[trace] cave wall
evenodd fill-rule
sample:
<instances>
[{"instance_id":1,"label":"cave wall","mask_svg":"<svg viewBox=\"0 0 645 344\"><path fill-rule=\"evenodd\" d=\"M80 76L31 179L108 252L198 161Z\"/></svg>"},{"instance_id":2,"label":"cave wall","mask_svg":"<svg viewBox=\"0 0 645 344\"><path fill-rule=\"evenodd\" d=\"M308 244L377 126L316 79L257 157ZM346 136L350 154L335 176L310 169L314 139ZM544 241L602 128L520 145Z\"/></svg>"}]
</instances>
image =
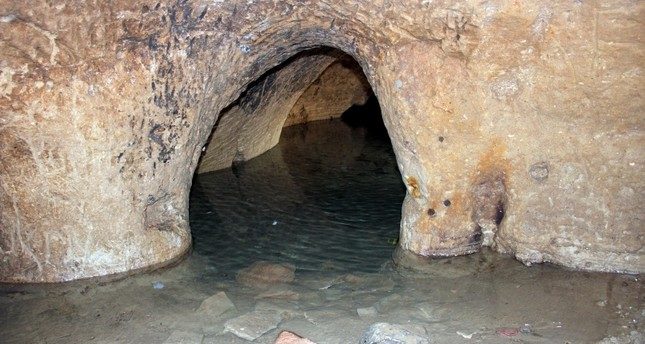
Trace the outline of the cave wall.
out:
<instances>
[{"instance_id":1,"label":"cave wall","mask_svg":"<svg viewBox=\"0 0 645 344\"><path fill-rule=\"evenodd\" d=\"M238 100L229 106L219 115L210 138L204 147L204 151L197 168L197 173L204 173L230 167L235 161L245 161L264 153L278 143L282 127L291 109L311 83L315 81L324 70L339 57L332 53L315 52L296 57L285 63L283 68L266 73L244 92Z\"/></svg>"},{"instance_id":2,"label":"cave wall","mask_svg":"<svg viewBox=\"0 0 645 344\"><path fill-rule=\"evenodd\" d=\"M401 234L397 256L427 257L468 253L488 244L527 263L549 262L587 270L644 272L643 249L644 180L642 75L644 3L631 1L479 2L468 0L422 1L339 1L211 2L196 0L167 1L59 2L0 0L0 253L0 280L11 282L54 282L152 269L173 262L187 252L191 244L188 223L188 195L195 168L219 115L255 80L274 67L302 51L324 45L339 49L357 59L379 100L407 190L402 212Z\"/></svg>"},{"instance_id":3,"label":"cave wall","mask_svg":"<svg viewBox=\"0 0 645 344\"><path fill-rule=\"evenodd\" d=\"M335 62L325 69L321 74L303 93L291 109L284 124L286 126L339 117L353 105L364 105L372 94L371 87L363 74L360 66L352 60L344 59Z\"/></svg>"},{"instance_id":4,"label":"cave wall","mask_svg":"<svg viewBox=\"0 0 645 344\"><path fill-rule=\"evenodd\" d=\"M277 144L283 127L319 120L339 117L354 104L363 105L372 93L370 86L357 63L339 50L311 50L298 55L266 73L252 84L236 101L222 111L207 142L197 167L197 173L204 173L230 167L235 162L246 161L267 151Z\"/></svg>"}]
</instances>

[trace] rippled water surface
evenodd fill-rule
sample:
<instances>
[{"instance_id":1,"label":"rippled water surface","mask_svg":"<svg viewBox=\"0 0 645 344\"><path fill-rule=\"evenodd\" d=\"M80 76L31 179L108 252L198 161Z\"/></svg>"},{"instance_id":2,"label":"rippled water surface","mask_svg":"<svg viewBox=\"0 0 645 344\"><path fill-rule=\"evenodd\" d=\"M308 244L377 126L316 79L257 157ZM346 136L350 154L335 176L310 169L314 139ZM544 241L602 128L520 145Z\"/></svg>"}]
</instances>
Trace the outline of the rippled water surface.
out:
<instances>
[{"instance_id":1,"label":"rippled water surface","mask_svg":"<svg viewBox=\"0 0 645 344\"><path fill-rule=\"evenodd\" d=\"M401 205L405 192L387 133L380 126L365 126L351 127L339 119L285 127L279 144L263 155L229 169L199 175L195 179L191 194L190 219L196 254L203 255L221 271L234 271L258 259L293 263L300 270L326 270L374 272L390 258L398 236Z\"/></svg>"}]
</instances>

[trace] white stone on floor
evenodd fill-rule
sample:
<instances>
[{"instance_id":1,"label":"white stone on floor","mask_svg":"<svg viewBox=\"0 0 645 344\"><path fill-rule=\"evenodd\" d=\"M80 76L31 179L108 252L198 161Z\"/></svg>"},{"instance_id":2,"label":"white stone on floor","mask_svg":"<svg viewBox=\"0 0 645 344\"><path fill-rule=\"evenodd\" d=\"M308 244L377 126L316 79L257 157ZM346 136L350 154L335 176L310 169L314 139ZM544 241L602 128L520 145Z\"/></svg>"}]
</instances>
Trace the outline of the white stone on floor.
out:
<instances>
[{"instance_id":1,"label":"white stone on floor","mask_svg":"<svg viewBox=\"0 0 645 344\"><path fill-rule=\"evenodd\" d=\"M373 317L377 315L377 311L375 307L371 306L369 307L361 308L357 308L357 314L361 317Z\"/></svg>"},{"instance_id":2,"label":"white stone on floor","mask_svg":"<svg viewBox=\"0 0 645 344\"><path fill-rule=\"evenodd\" d=\"M366 330L359 342L361 344L387 344L394 343L417 344L429 344L429 340L423 335L417 334L420 330L417 329L413 332L403 326L385 323L375 323Z\"/></svg>"},{"instance_id":3,"label":"white stone on floor","mask_svg":"<svg viewBox=\"0 0 645 344\"><path fill-rule=\"evenodd\" d=\"M275 311L269 310L257 310L229 320L225 324L225 331L230 332L241 338L252 341L258 338L264 334L276 328L282 320L281 315Z\"/></svg>"},{"instance_id":4,"label":"white stone on floor","mask_svg":"<svg viewBox=\"0 0 645 344\"><path fill-rule=\"evenodd\" d=\"M225 292L221 291L214 295L204 300L196 311L196 312L204 314L211 316L218 316L230 310L235 309L235 306L227 296Z\"/></svg>"}]
</instances>

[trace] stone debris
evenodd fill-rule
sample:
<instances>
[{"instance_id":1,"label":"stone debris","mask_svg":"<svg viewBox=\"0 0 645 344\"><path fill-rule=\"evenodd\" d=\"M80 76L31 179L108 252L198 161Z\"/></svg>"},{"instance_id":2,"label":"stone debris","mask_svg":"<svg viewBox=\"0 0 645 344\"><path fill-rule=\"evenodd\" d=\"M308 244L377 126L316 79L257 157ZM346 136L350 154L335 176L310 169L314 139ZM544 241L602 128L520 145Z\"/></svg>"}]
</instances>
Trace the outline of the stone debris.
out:
<instances>
[{"instance_id":1,"label":"stone debris","mask_svg":"<svg viewBox=\"0 0 645 344\"><path fill-rule=\"evenodd\" d=\"M342 276L342 279L343 281L353 285L357 285L365 282L365 278L358 276L354 274L346 274Z\"/></svg>"},{"instance_id":2,"label":"stone debris","mask_svg":"<svg viewBox=\"0 0 645 344\"><path fill-rule=\"evenodd\" d=\"M400 302L402 298L401 295L397 294L392 294L383 298L375 304L375 306L376 310L380 313L385 313L395 308L400 305Z\"/></svg>"},{"instance_id":3,"label":"stone debris","mask_svg":"<svg viewBox=\"0 0 645 344\"><path fill-rule=\"evenodd\" d=\"M225 292L221 291L214 295L204 300L196 311L196 312L206 314L210 316L218 316L230 310L235 309L235 306L227 296Z\"/></svg>"},{"instance_id":4,"label":"stone debris","mask_svg":"<svg viewBox=\"0 0 645 344\"><path fill-rule=\"evenodd\" d=\"M300 299L300 294L292 290L284 289L271 289L261 293L254 297L256 299L278 299L295 301Z\"/></svg>"},{"instance_id":5,"label":"stone debris","mask_svg":"<svg viewBox=\"0 0 645 344\"><path fill-rule=\"evenodd\" d=\"M278 336L274 342L274 344L317 344L307 339L302 337L292 332L288 331L282 331Z\"/></svg>"},{"instance_id":6,"label":"stone debris","mask_svg":"<svg viewBox=\"0 0 645 344\"><path fill-rule=\"evenodd\" d=\"M615 336L605 338L601 341L597 344L640 344L645 343L645 335L638 331L631 331L630 334L617 337Z\"/></svg>"},{"instance_id":7,"label":"stone debris","mask_svg":"<svg viewBox=\"0 0 645 344\"><path fill-rule=\"evenodd\" d=\"M531 325L527 323L525 323L519 327L519 332L525 334L529 334L533 333L533 330Z\"/></svg>"},{"instance_id":8,"label":"stone debris","mask_svg":"<svg viewBox=\"0 0 645 344\"><path fill-rule=\"evenodd\" d=\"M433 322L445 320L449 318L450 308L450 304L434 304L427 302L422 303L418 304L414 307L419 310L421 315L428 320Z\"/></svg>"},{"instance_id":9,"label":"stone debris","mask_svg":"<svg viewBox=\"0 0 645 344\"><path fill-rule=\"evenodd\" d=\"M516 336L519 334L519 330L517 328L501 327L496 329L496 334L503 337L511 337Z\"/></svg>"},{"instance_id":10,"label":"stone debris","mask_svg":"<svg viewBox=\"0 0 645 344\"><path fill-rule=\"evenodd\" d=\"M282 283L291 283L295 278L295 266L291 264L274 263L266 261L259 261L246 268L239 271L236 278L237 282L248 287L260 288L264 288Z\"/></svg>"},{"instance_id":11,"label":"stone debris","mask_svg":"<svg viewBox=\"0 0 645 344\"><path fill-rule=\"evenodd\" d=\"M477 333L476 332L470 333L466 333L461 331L457 331L456 333L465 339L472 339L473 335Z\"/></svg>"},{"instance_id":12,"label":"stone debris","mask_svg":"<svg viewBox=\"0 0 645 344\"><path fill-rule=\"evenodd\" d=\"M350 315L341 310L335 309L318 309L306 311L304 312L304 316L307 321L315 325L318 325L322 323L327 322L343 317L349 317Z\"/></svg>"},{"instance_id":13,"label":"stone debris","mask_svg":"<svg viewBox=\"0 0 645 344\"><path fill-rule=\"evenodd\" d=\"M203 334L192 332L182 331L178 330L172 332L170 336L164 341L164 344L201 344L203 339Z\"/></svg>"},{"instance_id":14,"label":"stone debris","mask_svg":"<svg viewBox=\"0 0 645 344\"><path fill-rule=\"evenodd\" d=\"M302 314L293 303L290 303L283 300L276 300L271 302L265 301L260 301L255 305L254 310L259 311L270 311L274 312L278 314L284 319L290 319L301 315Z\"/></svg>"},{"instance_id":15,"label":"stone debris","mask_svg":"<svg viewBox=\"0 0 645 344\"><path fill-rule=\"evenodd\" d=\"M324 297L326 301L337 301L344 297L346 295L346 291L345 290L337 289L328 289L324 291Z\"/></svg>"},{"instance_id":16,"label":"stone debris","mask_svg":"<svg viewBox=\"0 0 645 344\"><path fill-rule=\"evenodd\" d=\"M543 182L544 181L548 178L549 172L549 166L548 162L543 161L533 164L529 169L529 175L535 180L539 182Z\"/></svg>"},{"instance_id":17,"label":"stone debris","mask_svg":"<svg viewBox=\"0 0 645 344\"><path fill-rule=\"evenodd\" d=\"M425 333L423 336L412 332L400 325L397 325L385 323L375 323L368 328L362 336L359 343L362 344L394 344L392 343L400 344L429 344L429 340L425 337Z\"/></svg>"},{"instance_id":18,"label":"stone debris","mask_svg":"<svg viewBox=\"0 0 645 344\"><path fill-rule=\"evenodd\" d=\"M357 313L359 316L360 317L373 317L377 315L377 311L375 307L371 306L369 307L361 308L357 308Z\"/></svg>"},{"instance_id":19,"label":"stone debris","mask_svg":"<svg viewBox=\"0 0 645 344\"><path fill-rule=\"evenodd\" d=\"M251 312L229 320L225 324L225 331L230 332L241 338L252 341L258 338L264 334L276 328L283 318L277 312L269 310L256 310Z\"/></svg>"}]
</instances>

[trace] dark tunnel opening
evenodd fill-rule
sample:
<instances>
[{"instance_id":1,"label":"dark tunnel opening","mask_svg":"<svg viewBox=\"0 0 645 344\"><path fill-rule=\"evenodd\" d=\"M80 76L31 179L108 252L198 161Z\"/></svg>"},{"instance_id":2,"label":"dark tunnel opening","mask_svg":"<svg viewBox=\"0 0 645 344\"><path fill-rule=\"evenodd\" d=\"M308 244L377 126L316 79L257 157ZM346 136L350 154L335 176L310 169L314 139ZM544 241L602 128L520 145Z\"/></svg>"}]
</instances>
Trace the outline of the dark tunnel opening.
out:
<instances>
[{"instance_id":1,"label":"dark tunnel opening","mask_svg":"<svg viewBox=\"0 0 645 344\"><path fill-rule=\"evenodd\" d=\"M377 99L357 62L349 56L333 50L318 50L298 55L273 69L251 84L238 100L228 107L214 129L209 147L227 137L217 132L232 128L239 131L255 129L250 123L257 121L269 126L276 125L269 117L279 117L279 139L275 145L251 158L248 146L237 136L238 146L231 148L221 144L219 153L230 148L230 166L196 174L191 191L190 218L195 254L204 257L223 275L233 278L237 271L259 260L266 260L294 265L299 271L376 271L390 259L398 238L401 205L405 191ZM313 78L308 74L312 67L320 69ZM232 126L229 122L244 121L244 125ZM209 159L207 146L202 162ZM290 99L288 104L281 106L284 99ZM276 108L289 113L275 113ZM257 135L271 131L264 128ZM303 84L299 79L312 79ZM322 52L322 57L311 59Z\"/></svg>"}]
</instances>

